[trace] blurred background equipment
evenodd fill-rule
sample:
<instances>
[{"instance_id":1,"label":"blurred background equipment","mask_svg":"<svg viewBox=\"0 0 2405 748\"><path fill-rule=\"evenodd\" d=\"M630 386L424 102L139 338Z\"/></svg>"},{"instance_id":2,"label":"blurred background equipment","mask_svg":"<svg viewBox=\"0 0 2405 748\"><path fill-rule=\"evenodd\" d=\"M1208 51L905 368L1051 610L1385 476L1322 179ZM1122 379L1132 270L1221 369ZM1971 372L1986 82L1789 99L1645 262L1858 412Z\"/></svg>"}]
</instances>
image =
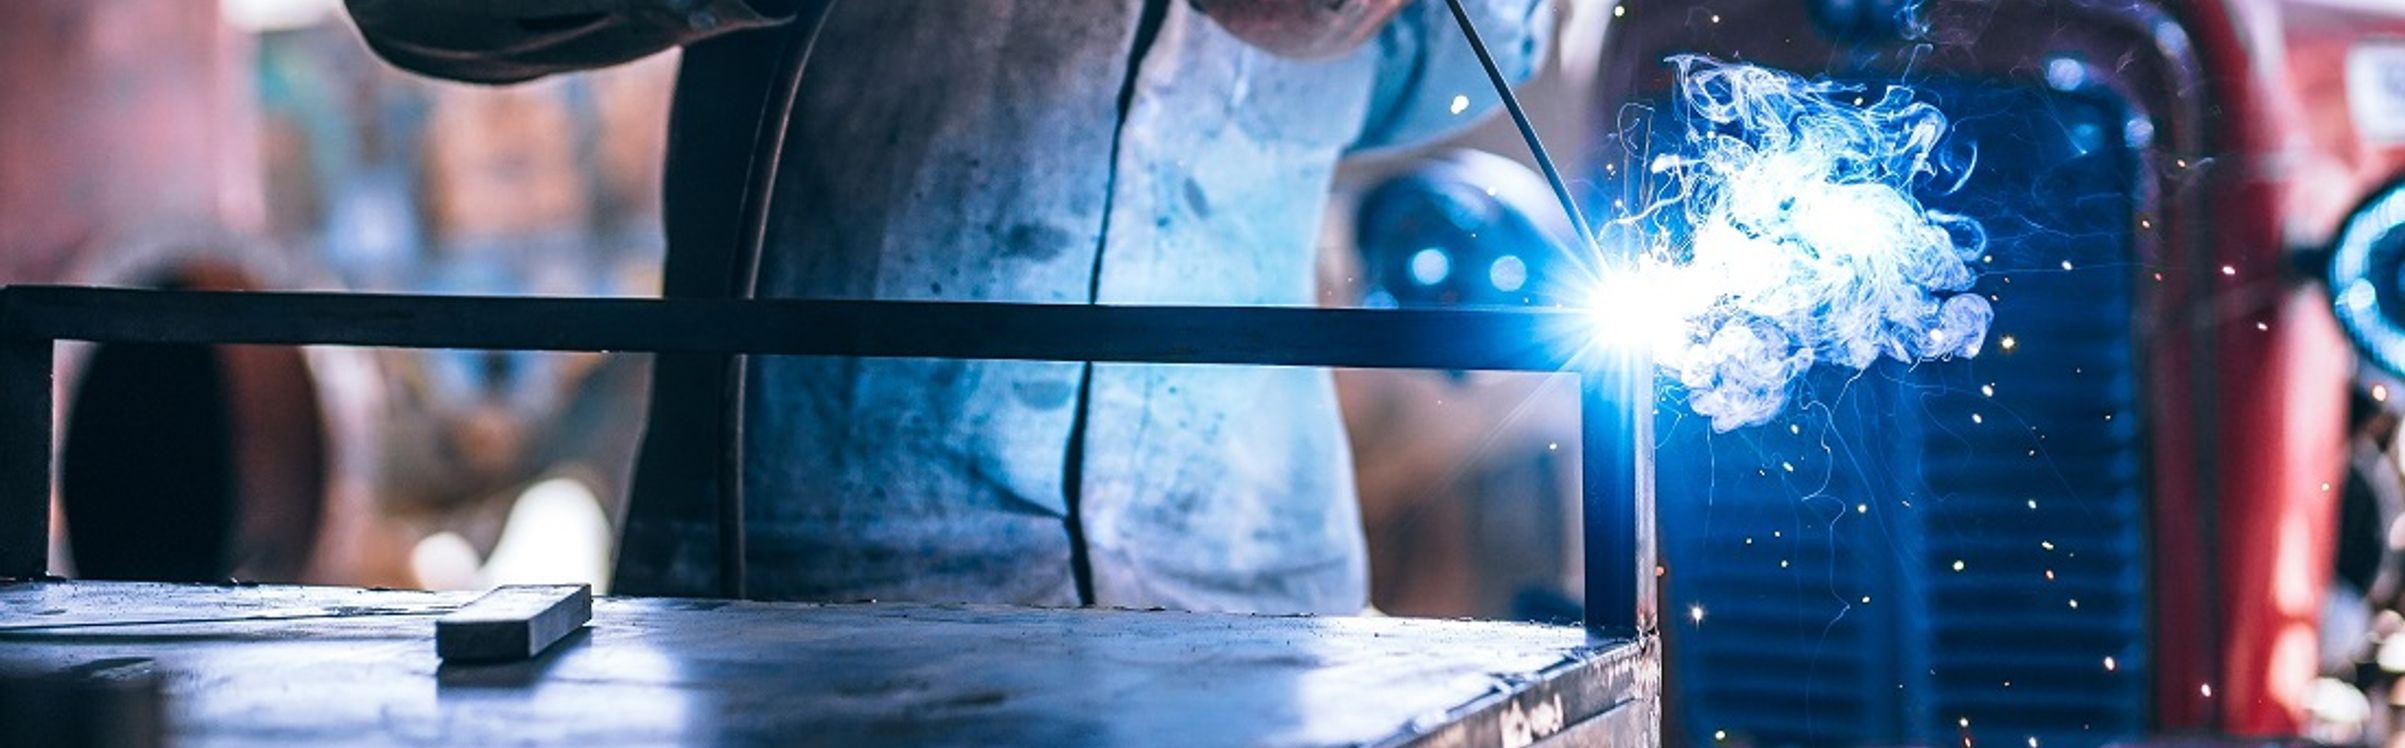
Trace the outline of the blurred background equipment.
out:
<instances>
[{"instance_id":1,"label":"blurred background equipment","mask_svg":"<svg viewBox=\"0 0 2405 748\"><path fill-rule=\"evenodd\" d=\"M374 60L329 0L29 0L0 6L0 247L0 283L52 282L222 290L313 289L446 293L645 295L657 292L659 172L674 57L506 90L449 85L410 76ZM293 581L411 586L536 581L605 582L614 516L637 433L646 362L639 356L174 346L63 346L61 472L54 567L97 578ZM582 530L526 533L509 555L502 535L519 518Z\"/></svg>"},{"instance_id":2,"label":"blurred background equipment","mask_svg":"<svg viewBox=\"0 0 2405 748\"><path fill-rule=\"evenodd\" d=\"M1347 371L1339 372L1339 392L1354 453L1371 553L1373 602L1389 613L1574 620L1577 510L1575 378L1494 372ZM1551 273L1576 244L1566 218L1539 175L1520 163L1486 152L1465 149L1438 153L1371 184L1353 212L1353 255L1338 260L1356 269L1344 294L1372 308L1550 306Z\"/></svg>"}]
</instances>

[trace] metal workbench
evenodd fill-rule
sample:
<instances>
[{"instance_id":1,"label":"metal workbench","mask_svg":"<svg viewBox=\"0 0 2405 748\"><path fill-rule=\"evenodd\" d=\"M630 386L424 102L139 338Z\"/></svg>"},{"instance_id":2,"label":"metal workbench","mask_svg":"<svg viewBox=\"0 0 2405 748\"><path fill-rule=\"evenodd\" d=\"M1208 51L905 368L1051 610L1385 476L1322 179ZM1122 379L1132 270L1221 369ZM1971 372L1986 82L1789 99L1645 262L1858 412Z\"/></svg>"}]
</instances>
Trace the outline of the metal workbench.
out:
<instances>
[{"instance_id":1,"label":"metal workbench","mask_svg":"<svg viewBox=\"0 0 2405 748\"><path fill-rule=\"evenodd\" d=\"M1060 305L792 300L590 299L181 292L55 287L0 287L0 669L19 677L127 678L157 684L165 733L199 745L297 744L590 745L620 744L1521 745L1548 737L1602 745L1651 744L1660 732L1650 431L1652 367L1627 353L1594 349L1595 321L1577 312ZM886 604L823 605L715 600L617 599L598 602L592 626L530 664L438 667L431 615L466 601L461 594L323 588L102 583L47 578L54 346L60 342L307 345L994 359L1573 372L1581 377L1585 626L1365 618L1270 617L1134 611ZM722 574L739 581L743 560L740 504L719 507ZM736 486L718 486L718 502L740 501Z\"/></svg>"},{"instance_id":2,"label":"metal workbench","mask_svg":"<svg viewBox=\"0 0 2405 748\"><path fill-rule=\"evenodd\" d=\"M1147 611L961 605L764 603L679 599L600 599L591 626L532 662L482 666L443 665L432 647L434 614L473 599L473 593L86 582L27 582L0 585L0 670L74 672L87 678L154 679L163 691L169 737L185 746L414 745L498 746L733 745L1029 745L1033 746L1526 745L1549 736L1591 746L1651 743L1658 676L1653 652L1634 642L1592 646L1576 627L1436 620L1250 616Z\"/></svg>"}]
</instances>

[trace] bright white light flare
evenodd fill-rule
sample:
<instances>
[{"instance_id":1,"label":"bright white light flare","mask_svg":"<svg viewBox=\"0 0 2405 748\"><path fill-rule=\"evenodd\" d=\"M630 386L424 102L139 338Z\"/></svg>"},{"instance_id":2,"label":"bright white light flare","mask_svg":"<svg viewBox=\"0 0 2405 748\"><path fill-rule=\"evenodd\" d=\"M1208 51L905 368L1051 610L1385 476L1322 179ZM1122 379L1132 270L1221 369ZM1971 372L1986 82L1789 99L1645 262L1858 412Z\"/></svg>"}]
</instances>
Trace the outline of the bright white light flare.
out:
<instances>
[{"instance_id":1,"label":"bright white light flare","mask_svg":"<svg viewBox=\"0 0 2405 748\"><path fill-rule=\"evenodd\" d=\"M1901 85L1874 92L1860 86L1805 79L1767 68L1683 55L1669 60L1678 70L1678 112L1686 125L1650 169L1663 183L1662 198L1625 222L1674 218L1681 246L1656 246L1619 280L1602 279L1595 294L1610 328L1667 331L1647 344L1663 371L1686 388L1691 407L1721 431L1768 422L1783 410L1794 380L1818 362L1865 369L1882 356L1905 362L1978 354L1994 314L1986 299L1968 292L1987 237L1974 220L1921 205L1914 191L1934 179L1961 180L1969 166L1944 163L1939 147L1949 127L1945 115Z\"/></svg>"}]
</instances>

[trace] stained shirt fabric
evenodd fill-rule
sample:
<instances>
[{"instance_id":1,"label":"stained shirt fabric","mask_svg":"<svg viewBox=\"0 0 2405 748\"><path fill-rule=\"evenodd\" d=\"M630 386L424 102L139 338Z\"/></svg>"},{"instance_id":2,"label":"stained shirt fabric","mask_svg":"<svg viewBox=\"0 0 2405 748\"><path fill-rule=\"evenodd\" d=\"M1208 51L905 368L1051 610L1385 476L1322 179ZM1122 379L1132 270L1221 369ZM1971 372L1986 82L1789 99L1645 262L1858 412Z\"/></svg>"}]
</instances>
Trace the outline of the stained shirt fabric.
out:
<instances>
[{"instance_id":1,"label":"stained shirt fabric","mask_svg":"<svg viewBox=\"0 0 2405 748\"><path fill-rule=\"evenodd\" d=\"M1312 306L1316 226L1336 161L1346 153L1424 140L1468 124L1496 99L1443 2L1410 3L1362 49L1328 60L1292 60L1249 46L1182 1L882 0L836 3L826 19L788 126L758 290L763 297L1082 303ZM774 357L752 360L744 437L749 590L754 597L1160 606L1207 610L1350 613L1365 605L1366 562L1347 448L1329 372L1304 368ZM433 75L499 83L610 63L778 23L737 0L489 0L350 0L350 10L373 47L394 63ZM625 521L618 589L643 594L709 594L716 578L710 518L675 496L638 493ZM1523 80L1540 58L1552 15L1544 0L1469 0L1468 5L1503 69ZM1082 542L1091 598L1081 599L1071 557ZM702 62L733 64L688 52L687 82Z\"/></svg>"}]
</instances>

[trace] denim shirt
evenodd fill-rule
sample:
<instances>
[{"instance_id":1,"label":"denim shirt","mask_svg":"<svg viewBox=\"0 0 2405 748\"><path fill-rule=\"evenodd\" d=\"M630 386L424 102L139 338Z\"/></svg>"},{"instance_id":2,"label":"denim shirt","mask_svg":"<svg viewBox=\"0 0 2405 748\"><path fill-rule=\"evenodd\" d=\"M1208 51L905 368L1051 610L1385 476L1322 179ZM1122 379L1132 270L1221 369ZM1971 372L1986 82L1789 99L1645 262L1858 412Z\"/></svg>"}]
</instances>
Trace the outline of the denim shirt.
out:
<instances>
[{"instance_id":1,"label":"denim shirt","mask_svg":"<svg viewBox=\"0 0 2405 748\"><path fill-rule=\"evenodd\" d=\"M1423 140L1469 124L1496 99L1443 2L1412 2L1363 47L1333 59L1290 60L1245 44L1185 2L1161 0L1153 35L1138 34L1147 1L839 1L826 19L788 127L758 289L761 296L1114 304L1313 305L1317 225L1336 162L1345 153ZM752 360L744 435L750 593L758 597L1088 604L1241 611L1351 613L1365 605L1366 563L1348 452L1329 372L1299 368L769 357ZM679 114L712 70L749 64L702 51L719 35L777 25L738 0L524 0L350 0L364 34L386 59L428 74L498 83L619 61L688 44ZM715 579L714 530L697 481L639 475L619 560L621 592L707 595ZM1551 33L1547 0L1470 0L1473 15L1507 74L1527 78ZM679 222L732 216L717 193L678 184L678 148L697 138L748 139L751 123L680 117L670 156L670 294L678 293ZM671 425L690 408L668 406L666 388L697 382L662 356L646 452L698 434ZM1088 577L1082 595L1072 559L1081 544Z\"/></svg>"}]
</instances>

